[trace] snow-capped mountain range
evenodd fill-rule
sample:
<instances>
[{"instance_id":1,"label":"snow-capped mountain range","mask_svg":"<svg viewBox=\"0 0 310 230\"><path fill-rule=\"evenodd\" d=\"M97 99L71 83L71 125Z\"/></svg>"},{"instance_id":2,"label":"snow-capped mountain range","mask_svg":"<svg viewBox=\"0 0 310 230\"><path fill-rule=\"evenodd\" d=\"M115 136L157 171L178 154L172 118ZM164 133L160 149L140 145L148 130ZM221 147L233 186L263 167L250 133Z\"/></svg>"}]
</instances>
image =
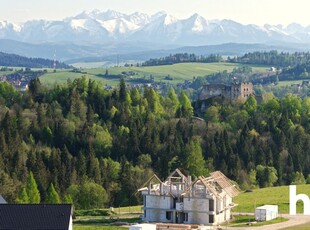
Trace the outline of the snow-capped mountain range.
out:
<instances>
[{"instance_id":1,"label":"snow-capped mountain range","mask_svg":"<svg viewBox=\"0 0 310 230\"><path fill-rule=\"evenodd\" d=\"M141 13L126 14L110 10L104 11L95 10L90 12L83 12L73 17L69 17L59 21L35 20L25 22L20 24L4 21L0 21L0 39L9 39L31 43L58 42L72 42L80 44L107 44L133 42L144 42L170 45L171 44L183 46L210 45L232 42L239 43L263 43L274 42L301 43L310 43L310 26L306 27L294 23L287 26L277 25L269 25L259 26L251 24L246 25L230 20L208 20L196 13L187 19L179 19L164 12L159 12L153 15L149 15Z\"/></svg>"}]
</instances>

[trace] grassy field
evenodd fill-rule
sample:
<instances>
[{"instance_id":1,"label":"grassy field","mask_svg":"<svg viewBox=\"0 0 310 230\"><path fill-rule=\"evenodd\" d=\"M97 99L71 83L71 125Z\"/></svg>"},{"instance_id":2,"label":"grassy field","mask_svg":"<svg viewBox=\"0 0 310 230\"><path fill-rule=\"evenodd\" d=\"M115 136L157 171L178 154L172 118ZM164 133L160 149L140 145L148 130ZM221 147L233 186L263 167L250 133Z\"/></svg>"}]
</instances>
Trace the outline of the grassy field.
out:
<instances>
[{"instance_id":1,"label":"grassy field","mask_svg":"<svg viewBox=\"0 0 310 230\"><path fill-rule=\"evenodd\" d=\"M137 223L141 222L140 214L114 214L110 216L77 216L75 220L74 221L74 229L82 230L89 229L103 229L103 230L107 229L118 230L125 229L127 228L119 227L119 225L125 225ZM126 212L129 208L125 208L122 212ZM134 210L134 207L130 207L131 210Z\"/></svg>"},{"instance_id":2,"label":"grassy field","mask_svg":"<svg viewBox=\"0 0 310 230\"><path fill-rule=\"evenodd\" d=\"M277 86L281 87L282 86L291 86L293 84L302 84L303 80L295 80L291 81L279 81L277 85Z\"/></svg>"},{"instance_id":3,"label":"grassy field","mask_svg":"<svg viewBox=\"0 0 310 230\"><path fill-rule=\"evenodd\" d=\"M73 225L73 230L94 230L92 229L97 230L120 230L129 229L125 227L113 226L105 226L97 224L82 225L76 224L77 225Z\"/></svg>"},{"instance_id":4,"label":"grassy field","mask_svg":"<svg viewBox=\"0 0 310 230\"><path fill-rule=\"evenodd\" d=\"M229 223L229 226L236 227L241 227L248 226L249 221L250 222L253 222L251 226L262 226L267 225L284 222L289 220L286 218L280 217L269 221L259 222L255 222L255 220L254 216L242 215L234 216L234 220Z\"/></svg>"},{"instance_id":5,"label":"grassy field","mask_svg":"<svg viewBox=\"0 0 310 230\"><path fill-rule=\"evenodd\" d=\"M66 82L68 78L73 79L83 76L83 75L91 79L97 80L109 85L115 86L119 83L119 79L115 78L106 78L103 76L107 70L110 75L118 75L123 72L127 72L127 73L131 71L135 73L131 78L134 80L136 78L145 78L149 80L150 76L154 77L155 81L170 82L168 83L176 84L182 82L185 80L192 80L193 77L204 76L212 73L219 72L226 70L230 72L241 64L227 63L183 63L181 64L168 65L162 66L140 67L114 67L100 68L80 69L82 73L74 73L69 70L59 70L55 73L49 71L48 73L40 77L40 78L43 83L52 85L56 83L61 84ZM252 66L253 71L259 71L263 72L268 70L268 67ZM169 75L174 80L166 80L165 77Z\"/></svg>"},{"instance_id":6,"label":"grassy field","mask_svg":"<svg viewBox=\"0 0 310 230\"><path fill-rule=\"evenodd\" d=\"M69 79L74 80L75 78L79 78L83 76L85 76L90 79L102 82L103 83L107 83L104 79L94 75L86 73L81 73L69 72L72 70L58 70L54 73L55 72L49 72L40 77L41 82L48 85L61 84L65 83Z\"/></svg>"},{"instance_id":7,"label":"grassy field","mask_svg":"<svg viewBox=\"0 0 310 230\"><path fill-rule=\"evenodd\" d=\"M279 213L289 213L289 186L282 186L276 187L266 188L254 190L251 192L246 193L244 192L235 197L233 201L239 205L232 211L237 212L250 212L254 213L255 207L256 207L268 204L273 204L279 206ZM310 196L310 185L297 185L297 194L303 193ZM303 206L302 202L297 202L297 212L302 214L303 210Z\"/></svg>"}]
</instances>

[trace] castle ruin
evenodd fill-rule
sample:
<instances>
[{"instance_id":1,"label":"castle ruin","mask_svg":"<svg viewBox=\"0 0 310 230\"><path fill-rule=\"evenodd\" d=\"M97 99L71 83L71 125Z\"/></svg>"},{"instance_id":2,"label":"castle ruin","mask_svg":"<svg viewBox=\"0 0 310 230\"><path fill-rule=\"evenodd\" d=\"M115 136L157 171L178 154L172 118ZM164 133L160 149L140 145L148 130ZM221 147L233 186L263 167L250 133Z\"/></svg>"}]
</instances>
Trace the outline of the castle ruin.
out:
<instances>
[{"instance_id":1,"label":"castle ruin","mask_svg":"<svg viewBox=\"0 0 310 230\"><path fill-rule=\"evenodd\" d=\"M250 81L249 83L232 83L231 85L219 84L208 84L204 85L198 97L198 101L199 101L201 105L200 107L201 111L205 110L206 104L205 102L209 99L214 98L221 98L222 100L229 101L245 100L252 95L254 95L253 85Z\"/></svg>"}]
</instances>

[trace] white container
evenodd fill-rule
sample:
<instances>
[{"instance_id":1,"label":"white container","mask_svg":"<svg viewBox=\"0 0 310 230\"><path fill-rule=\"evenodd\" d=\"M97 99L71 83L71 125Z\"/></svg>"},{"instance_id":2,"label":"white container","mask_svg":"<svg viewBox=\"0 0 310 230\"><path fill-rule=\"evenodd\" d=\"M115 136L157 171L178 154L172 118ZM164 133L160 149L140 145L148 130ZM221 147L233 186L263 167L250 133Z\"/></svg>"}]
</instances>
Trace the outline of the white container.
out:
<instances>
[{"instance_id":1,"label":"white container","mask_svg":"<svg viewBox=\"0 0 310 230\"><path fill-rule=\"evenodd\" d=\"M276 205L266 205L258 207L255 210L255 220L258 221L268 221L274 219L278 217L278 206Z\"/></svg>"}]
</instances>

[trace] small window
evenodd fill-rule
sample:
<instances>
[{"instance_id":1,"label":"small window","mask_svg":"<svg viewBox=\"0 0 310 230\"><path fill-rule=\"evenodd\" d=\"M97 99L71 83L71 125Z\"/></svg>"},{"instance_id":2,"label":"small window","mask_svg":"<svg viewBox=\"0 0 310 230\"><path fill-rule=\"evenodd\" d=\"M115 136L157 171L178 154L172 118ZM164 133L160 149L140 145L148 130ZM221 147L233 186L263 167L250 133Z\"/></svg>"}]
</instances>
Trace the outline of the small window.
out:
<instances>
[{"instance_id":1,"label":"small window","mask_svg":"<svg viewBox=\"0 0 310 230\"><path fill-rule=\"evenodd\" d=\"M168 211L166 213L166 218L167 220L171 220L172 216L172 212Z\"/></svg>"},{"instance_id":2,"label":"small window","mask_svg":"<svg viewBox=\"0 0 310 230\"><path fill-rule=\"evenodd\" d=\"M144 210L144 216L146 219L146 210Z\"/></svg>"},{"instance_id":3,"label":"small window","mask_svg":"<svg viewBox=\"0 0 310 230\"><path fill-rule=\"evenodd\" d=\"M209 215L209 223L214 223L214 215Z\"/></svg>"},{"instance_id":4,"label":"small window","mask_svg":"<svg viewBox=\"0 0 310 230\"><path fill-rule=\"evenodd\" d=\"M209 202L209 211L214 211L214 200L210 199Z\"/></svg>"},{"instance_id":5,"label":"small window","mask_svg":"<svg viewBox=\"0 0 310 230\"><path fill-rule=\"evenodd\" d=\"M184 213L184 222L188 222L188 213Z\"/></svg>"}]
</instances>

